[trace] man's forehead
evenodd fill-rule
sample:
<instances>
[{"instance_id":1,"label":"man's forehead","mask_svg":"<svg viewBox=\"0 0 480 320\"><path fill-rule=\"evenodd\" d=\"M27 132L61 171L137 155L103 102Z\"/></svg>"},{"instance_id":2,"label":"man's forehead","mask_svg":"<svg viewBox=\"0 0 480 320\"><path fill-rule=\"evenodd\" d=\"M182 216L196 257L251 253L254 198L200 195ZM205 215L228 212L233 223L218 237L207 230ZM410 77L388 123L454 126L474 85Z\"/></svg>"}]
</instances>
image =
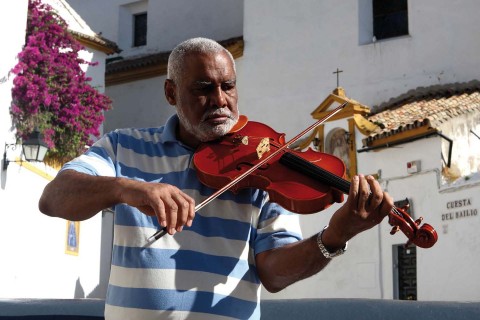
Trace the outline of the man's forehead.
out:
<instances>
[{"instance_id":1,"label":"man's forehead","mask_svg":"<svg viewBox=\"0 0 480 320\"><path fill-rule=\"evenodd\" d=\"M214 54L206 54L196 55L190 54L188 58L185 59L185 63L183 67L183 75L185 78L189 78L193 81L198 82L209 82L213 81L230 82L235 81L236 77L233 65L227 55L221 52Z\"/></svg>"}]
</instances>

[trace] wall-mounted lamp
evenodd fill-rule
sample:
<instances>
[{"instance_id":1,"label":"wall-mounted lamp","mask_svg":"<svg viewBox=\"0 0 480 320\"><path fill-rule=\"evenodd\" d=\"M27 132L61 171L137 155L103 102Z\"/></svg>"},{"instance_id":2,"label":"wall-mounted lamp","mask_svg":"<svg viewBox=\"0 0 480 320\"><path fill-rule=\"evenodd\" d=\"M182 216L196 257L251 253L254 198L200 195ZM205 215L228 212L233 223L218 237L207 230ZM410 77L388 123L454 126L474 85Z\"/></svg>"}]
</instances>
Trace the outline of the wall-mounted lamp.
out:
<instances>
[{"instance_id":1,"label":"wall-mounted lamp","mask_svg":"<svg viewBox=\"0 0 480 320\"><path fill-rule=\"evenodd\" d=\"M22 143L22 147L24 156L27 161L33 161L42 162L48 150L48 146L45 142L42 134L38 131L33 131L30 135L27 140Z\"/></svg>"},{"instance_id":2,"label":"wall-mounted lamp","mask_svg":"<svg viewBox=\"0 0 480 320\"><path fill-rule=\"evenodd\" d=\"M31 162L42 162L48 150L48 147L43 138L43 136L40 132L36 130L31 133L27 139L27 140L22 143L22 152L24 157L26 161ZM7 158L7 149L15 150L18 144L5 144L5 149L3 157L3 170L7 170L9 163L12 161Z\"/></svg>"}]
</instances>

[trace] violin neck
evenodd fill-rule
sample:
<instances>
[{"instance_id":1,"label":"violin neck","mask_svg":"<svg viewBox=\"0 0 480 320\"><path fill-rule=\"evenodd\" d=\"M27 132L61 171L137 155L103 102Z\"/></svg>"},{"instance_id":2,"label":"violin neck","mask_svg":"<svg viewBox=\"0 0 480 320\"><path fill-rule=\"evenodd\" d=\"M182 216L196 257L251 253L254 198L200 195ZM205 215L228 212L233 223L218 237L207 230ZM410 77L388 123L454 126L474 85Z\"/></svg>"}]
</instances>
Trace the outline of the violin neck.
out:
<instances>
[{"instance_id":1,"label":"violin neck","mask_svg":"<svg viewBox=\"0 0 480 320\"><path fill-rule=\"evenodd\" d=\"M311 177L328 185L348 195L350 187L350 182L304 159L290 152L285 152L280 158L279 162L292 169Z\"/></svg>"}]
</instances>

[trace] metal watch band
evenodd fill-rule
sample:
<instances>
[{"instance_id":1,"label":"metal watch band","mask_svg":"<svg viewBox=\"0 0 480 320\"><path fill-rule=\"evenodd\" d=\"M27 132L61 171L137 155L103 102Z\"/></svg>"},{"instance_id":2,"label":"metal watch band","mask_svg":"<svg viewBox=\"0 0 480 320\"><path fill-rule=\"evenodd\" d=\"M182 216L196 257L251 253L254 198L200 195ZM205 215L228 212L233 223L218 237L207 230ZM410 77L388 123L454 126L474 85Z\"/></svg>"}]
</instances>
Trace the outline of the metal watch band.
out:
<instances>
[{"instance_id":1,"label":"metal watch band","mask_svg":"<svg viewBox=\"0 0 480 320\"><path fill-rule=\"evenodd\" d=\"M335 251L336 252L331 252L327 250L322 241L322 235L324 231L328 228L328 225L324 227L322 231L318 233L317 238L317 244L321 252L325 258L330 259L331 259L342 254L346 252L348 244L348 240L346 243L344 247Z\"/></svg>"}]
</instances>

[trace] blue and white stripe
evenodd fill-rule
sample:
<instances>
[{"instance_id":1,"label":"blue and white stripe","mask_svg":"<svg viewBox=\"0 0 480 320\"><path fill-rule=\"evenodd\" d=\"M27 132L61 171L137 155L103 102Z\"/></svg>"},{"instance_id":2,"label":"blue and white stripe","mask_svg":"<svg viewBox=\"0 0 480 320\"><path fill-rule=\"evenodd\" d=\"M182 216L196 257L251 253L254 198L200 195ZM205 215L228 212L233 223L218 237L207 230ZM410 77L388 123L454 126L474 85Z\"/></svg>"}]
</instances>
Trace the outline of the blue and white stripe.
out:
<instances>
[{"instance_id":1,"label":"blue and white stripe","mask_svg":"<svg viewBox=\"0 0 480 320\"><path fill-rule=\"evenodd\" d=\"M235 194L227 192L196 213L193 225L172 236L166 235L154 242L147 240L159 227L156 218L145 215L136 209L124 204L115 205L115 226L111 274L107 296L106 319L260 319L260 284L255 265L255 254L296 241L301 238L300 230L297 216L268 201L268 196L263 190L245 189ZM199 183L192 165L193 151L176 140L174 132L179 120L173 116L164 127L149 129L123 129L110 133L101 139L83 155L65 165L63 170L71 169L93 175L121 177L154 183L166 183L175 185L195 199L197 204L215 191Z\"/></svg>"}]
</instances>

